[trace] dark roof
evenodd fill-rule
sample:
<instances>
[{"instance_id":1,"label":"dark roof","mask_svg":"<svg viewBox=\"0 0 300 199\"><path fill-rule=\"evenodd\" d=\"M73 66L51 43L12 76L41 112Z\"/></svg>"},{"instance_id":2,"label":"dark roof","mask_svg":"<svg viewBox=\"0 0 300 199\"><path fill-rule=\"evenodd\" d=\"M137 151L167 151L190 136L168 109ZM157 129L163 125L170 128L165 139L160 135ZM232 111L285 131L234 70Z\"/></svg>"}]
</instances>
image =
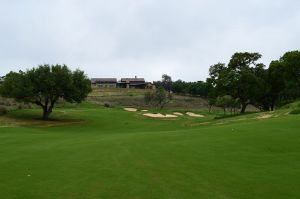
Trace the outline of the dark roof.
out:
<instances>
[{"instance_id":1,"label":"dark roof","mask_svg":"<svg viewBox=\"0 0 300 199\"><path fill-rule=\"evenodd\" d=\"M92 78L91 81L93 83L117 83L117 78Z\"/></svg>"},{"instance_id":2,"label":"dark roof","mask_svg":"<svg viewBox=\"0 0 300 199\"><path fill-rule=\"evenodd\" d=\"M143 78L121 78L121 82L145 82L145 79Z\"/></svg>"}]
</instances>

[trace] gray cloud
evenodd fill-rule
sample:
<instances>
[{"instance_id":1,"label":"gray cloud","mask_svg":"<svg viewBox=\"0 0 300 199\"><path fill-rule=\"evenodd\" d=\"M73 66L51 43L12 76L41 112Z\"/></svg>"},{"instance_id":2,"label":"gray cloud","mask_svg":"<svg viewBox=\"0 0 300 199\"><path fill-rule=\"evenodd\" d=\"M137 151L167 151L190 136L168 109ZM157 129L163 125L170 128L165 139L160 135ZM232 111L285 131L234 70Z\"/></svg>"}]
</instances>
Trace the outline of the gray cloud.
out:
<instances>
[{"instance_id":1,"label":"gray cloud","mask_svg":"<svg viewBox=\"0 0 300 199\"><path fill-rule=\"evenodd\" d=\"M26 69L45 63L65 63L74 69L78 67L88 73L90 77L106 77L143 76L150 80L158 80L163 72L172 75L174 79L194 80L205 80L210 65L219 62L227 62L233 53L239 51L257 51L263 54L262 62L267 64L274 59L278 59L285 51L299 49L300 43L300 2L295 0L251 0L246 1L230 0L224 1L218 0L187 0L183 1L159 0L114 0L110 1L94 0L54 0L48 1L30 0L26 1L8 0L1 0L0 5L0 73L4 74L12 70Z\"/></svg>"}]
</instances>

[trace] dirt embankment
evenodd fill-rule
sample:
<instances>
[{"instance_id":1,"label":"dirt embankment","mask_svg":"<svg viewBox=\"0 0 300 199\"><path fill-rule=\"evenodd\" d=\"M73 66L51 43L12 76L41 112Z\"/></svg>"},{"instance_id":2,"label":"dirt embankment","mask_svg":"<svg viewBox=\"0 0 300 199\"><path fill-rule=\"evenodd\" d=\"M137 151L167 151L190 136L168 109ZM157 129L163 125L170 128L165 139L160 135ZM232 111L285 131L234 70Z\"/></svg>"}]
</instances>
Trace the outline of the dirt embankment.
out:
<instances>
[{"instance_id":1,"label":"dirt embankment","mask_svg":"<svg viewBox=\"0 0 300 199\"><path fill-rule=\"evenodd\" d=\"M88 96L87 100L94 102L98 104L103 104L107 103L108 104L121 106L126 107L142 107L146 108L149 107L145 104L144 95L148 90L144 89L96 89ZM174 94L173 99L170 103L166 105L166 108L174 108L197 109L207 109L207 101L204 99L199 97L183 96L178 95Z\"/></svg>"}]
</instances>

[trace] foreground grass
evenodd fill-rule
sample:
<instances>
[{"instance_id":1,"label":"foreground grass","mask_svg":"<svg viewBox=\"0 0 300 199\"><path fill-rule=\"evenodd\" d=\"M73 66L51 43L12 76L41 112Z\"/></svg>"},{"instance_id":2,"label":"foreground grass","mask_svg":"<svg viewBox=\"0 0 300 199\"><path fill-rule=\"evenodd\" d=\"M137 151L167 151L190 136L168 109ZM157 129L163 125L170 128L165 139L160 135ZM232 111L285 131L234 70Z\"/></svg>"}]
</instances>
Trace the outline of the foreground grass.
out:
<instances>
[{"instance_id":1,"label":"foreground grass","mask_svg":"<svg viewBox=\"0 0 300 199\"><path fill-rule=\"evenodd\" d=\"M32 120L39 115L39 110L23 110L10 113L9 118L13 118L17 121L26 121L27 125L22 124L18 126L0 128L0 194L1 198L114 198L246 198L300 198L300 146L299 115L290 115L260 120L251 118L238 120L227 120L207 123L206 118L190 119L185 117L173 120L164 120L145 118L139 114L126 112L119 109L107 109L87 106L78 108L58 109L55 113L55 118L64 120L51 121L51 125L38 120Z\"/></svg>"}]
</instances>

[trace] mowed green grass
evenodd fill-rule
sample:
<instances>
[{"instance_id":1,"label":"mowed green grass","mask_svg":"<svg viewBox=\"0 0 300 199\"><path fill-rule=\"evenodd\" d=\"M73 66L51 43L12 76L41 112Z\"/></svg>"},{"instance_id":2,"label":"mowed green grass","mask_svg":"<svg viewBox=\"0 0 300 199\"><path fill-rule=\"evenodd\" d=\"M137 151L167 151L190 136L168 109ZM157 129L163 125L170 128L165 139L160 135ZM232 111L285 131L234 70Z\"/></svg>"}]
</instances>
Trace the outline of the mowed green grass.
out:
<instances>
[{"instance_id":1,"label":"mowed green grass","mask_svg":"<svg viewBox=\"0 0 300 199\"><path fill-rule=\"evenodd\" d=\"M5 199L16 198L26 199L33 198L41 199L56 198L71 199L78 198L120 198L124 199L145 198L153 199L170 198L273 198L300 198L300 115L289 115L262 120L252 119L226 123L216 122L208 124L199 124L209 119L204 118L192 119L185 117L173 120L165 120L145 118L138 113L130 113L117 108L107 109L100 107L85 106L77 108L56 109L54 116L63 120L46 123L30 119L39 116L39 110L22 110L11 112L9 116L18 120L26 121L27 125L6 127L0 128L0 197Z\"/></svg>"}]
</instances>

